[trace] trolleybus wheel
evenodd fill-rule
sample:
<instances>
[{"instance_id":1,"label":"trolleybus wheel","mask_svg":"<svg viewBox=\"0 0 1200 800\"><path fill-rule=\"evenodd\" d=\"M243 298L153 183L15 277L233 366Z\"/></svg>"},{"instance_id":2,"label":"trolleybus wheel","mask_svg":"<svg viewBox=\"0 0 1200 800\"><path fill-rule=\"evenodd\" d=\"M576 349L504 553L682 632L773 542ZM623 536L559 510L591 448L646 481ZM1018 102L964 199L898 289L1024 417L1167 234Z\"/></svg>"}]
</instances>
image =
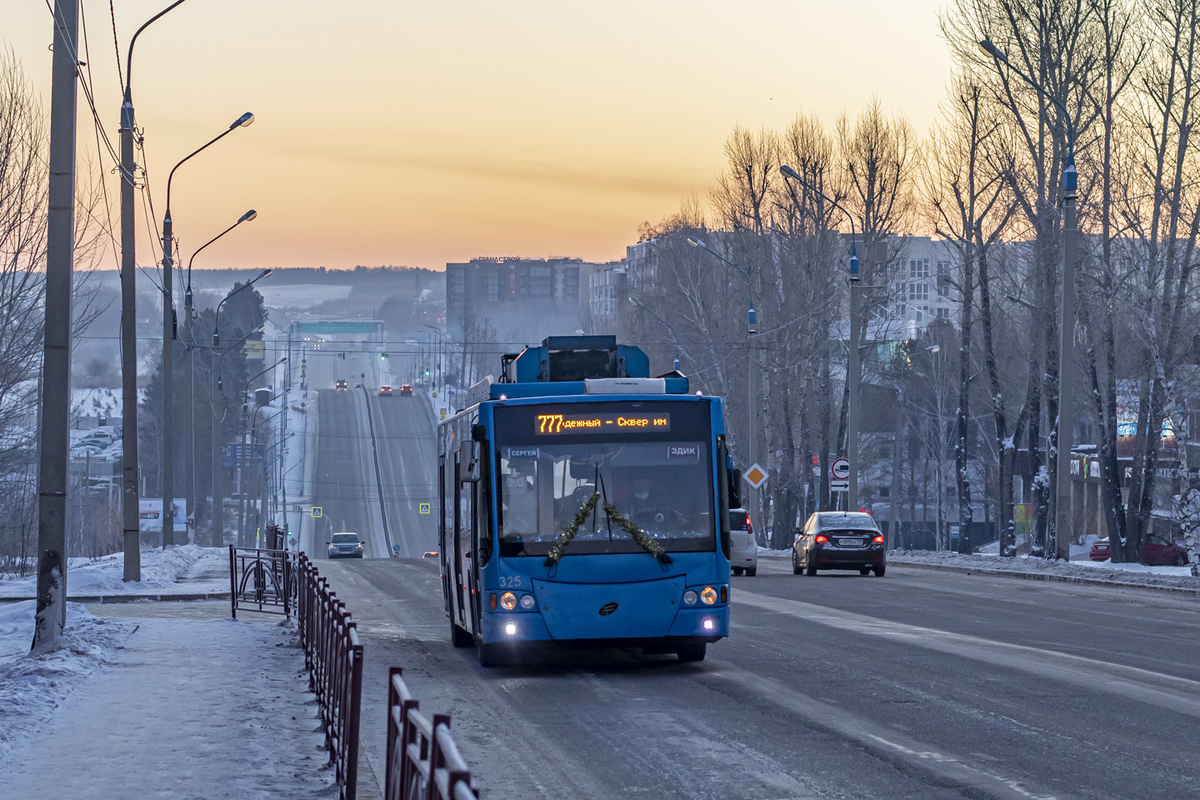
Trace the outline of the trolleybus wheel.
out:
<instances>
[{"instance_id":1,"label":"trolleybus wheel","mask_svg":"<svg viewBox=\"0 0 1200 800\"><path fill-rule=\"evenodd\" d=\"M705 658L706 652L706 643L701 642L697 644L692 644L682 645L677 648L677 654L680 662L696 662L701 661Z\"/></svg>"},{"instance_id":2,"label":"trolleybus wheel","mask_svg":"<svg viewBox=\"0 0 1200 800\"><path fill-rule=\"evenodd\" d=\"M451 619L450 624L452 645L456 648L466 648L471 646L474 642L472 635L460 627Z\"/></svg>"},{"instance_id":3,"label":"trolleybus wheel","mask_svg":"<svg viewBox=\"0 0 1200 800\"><path fill-rule=\"evenodd\" d=\"M486 644L481 641L477 643L477 651L479 662L482 667L489 668L503 666L505 662L504 654L500 646L496 644Z\"/></svg>"}]
</instances>

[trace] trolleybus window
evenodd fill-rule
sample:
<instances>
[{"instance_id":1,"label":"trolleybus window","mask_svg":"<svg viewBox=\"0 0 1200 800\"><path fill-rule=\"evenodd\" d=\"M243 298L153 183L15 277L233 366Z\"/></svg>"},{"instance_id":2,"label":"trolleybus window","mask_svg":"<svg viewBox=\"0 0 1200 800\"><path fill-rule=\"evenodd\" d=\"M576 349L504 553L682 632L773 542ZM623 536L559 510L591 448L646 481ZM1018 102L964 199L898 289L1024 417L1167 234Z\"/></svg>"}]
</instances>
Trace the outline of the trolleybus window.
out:
<instances>
[{"instance_id":1,"label":"trolleybus window","mask_svg":"<svg viewBox=\"0 0 1200 800\"><path fill-rule=\"evenodd\" d=\"M496 441L499 469L498 480L500 556L544 556L565 529L577 523L577 533L565 552L569 555L645 552L620 524L623 517L673 552L715 550L715 529L712 466L706 405L655 404L671 408L648 413L615 403L591 415L567 408L567 419L670 419L672 424L655 430L635 425L551 435L540 433L538 417L562 411L562 406L497 409ZM589 510L592 494L600 495Z\"/></svg>"}]
</instances>

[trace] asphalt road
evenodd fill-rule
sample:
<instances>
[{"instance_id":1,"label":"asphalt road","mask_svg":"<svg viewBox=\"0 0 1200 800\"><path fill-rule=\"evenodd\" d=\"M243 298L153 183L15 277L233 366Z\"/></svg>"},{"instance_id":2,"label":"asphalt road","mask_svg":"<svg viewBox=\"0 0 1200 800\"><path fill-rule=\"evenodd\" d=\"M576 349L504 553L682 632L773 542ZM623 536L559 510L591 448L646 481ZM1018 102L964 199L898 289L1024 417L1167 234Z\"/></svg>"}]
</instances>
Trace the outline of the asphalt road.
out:
<instances>
[{"instance_id":1,"label":"asphalt road","mask_svg":"<svg viewBox=\"0 0 1200 800\"><path fill-rule=\"evenodd\" d=\"M357 620L366 653L362 740L372 770L382 779L387 667L400 665L423 710L451 714L455 736L486 798L1008 798L1200 798L1195 735L1200 726L1200 602L1151 592L1031 582L892 566L883 579L849 573L794 577L787 563L763 558L758 577L734 577L732 636L712 646L704 663L682 665L672 656L641 657L635 650L542 651L508 668L484 670L471 651L452 649L434 560L321 562L320 566Z\"/></svg>"},{"instance_id":2,"label":"asphalt road","mask_svg":"<svg viewBox=\"0 0 1200 800\"><path fill-rule=\"evenodd\" d=\"M400 396L398 387L393 387L393 394L387 397L370 394L376 441L378 446L380 475L391 540L400 557L420 558L424 552L436 549L437 535L435 508L437 503L436 469L437 465L434 438L434 427L424 400L418 395ZM426 513L421 513L423 503L428 505Z\"/></svg>"},{"instance_id":3,"label":"asphalt road","mask_svg":"<svg viewBox=\"0 0 1200 800\"><path fill-rule=\"evenodd\" d=\"M351 388L347 391L321 390L317 404L319 421L312 505L322 508L323 518L317 521L312 552L322 558L328 534L338 531L356 531L364 541L364 559L392 558L395 551L402 557L417 558L436 547L436 484L431 477L436 475L433 425L421 397L380 397L375 389ZM421 503L429 503L429 513L421 514ZM373 429L377 451L372 453L371 440Z\"/></svg>"}]
</instances>

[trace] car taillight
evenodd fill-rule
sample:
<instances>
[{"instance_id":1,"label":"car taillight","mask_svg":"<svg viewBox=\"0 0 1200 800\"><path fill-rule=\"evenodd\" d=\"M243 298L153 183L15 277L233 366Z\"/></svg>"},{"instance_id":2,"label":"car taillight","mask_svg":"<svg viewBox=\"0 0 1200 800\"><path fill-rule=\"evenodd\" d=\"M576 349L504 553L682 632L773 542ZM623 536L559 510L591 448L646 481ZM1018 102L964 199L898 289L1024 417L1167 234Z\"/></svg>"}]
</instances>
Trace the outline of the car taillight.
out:
<instances>
[{"instance_id":1,"label":"car taillight","mask_svg":"<svg viewBox=\"0 0 1200 800\"><path fill-rule=\"evenodd\" d=\"M814 537L814 543L826 543L829 541L827 535L819 534Z\"/></svg>"},{"instance_id":2,"label":"car taillight","mask_svg":"<svg viewBox=\"0 0 1200 800\"><path fill-rule=\"evenodd\" d=\"M880 544L884 543L884 535L877 535L872 539L873 543Z\"/></svg>"}]
</instances>

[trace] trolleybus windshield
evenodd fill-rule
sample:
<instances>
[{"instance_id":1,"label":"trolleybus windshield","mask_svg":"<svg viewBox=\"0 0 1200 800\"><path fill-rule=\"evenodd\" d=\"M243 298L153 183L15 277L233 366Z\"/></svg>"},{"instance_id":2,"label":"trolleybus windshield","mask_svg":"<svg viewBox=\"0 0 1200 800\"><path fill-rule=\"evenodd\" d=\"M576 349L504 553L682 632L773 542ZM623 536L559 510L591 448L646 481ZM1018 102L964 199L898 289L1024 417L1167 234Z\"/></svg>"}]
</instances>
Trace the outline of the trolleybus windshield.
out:
<instances>
[{"instance_id":1,"label":"trolleybus windshield","mask_svg":"<svg viewBox=\"0 0 1200 800\"><path fill-rule=\"evenodd\" d=\"M622 523L631 523L671 552L702 552L716 549L709 412L708 404L667 401L516 406L496 409L500 556L545 556L564 530L576 530L566 555L645 552Z\"/></svg>"}]
</instances>

